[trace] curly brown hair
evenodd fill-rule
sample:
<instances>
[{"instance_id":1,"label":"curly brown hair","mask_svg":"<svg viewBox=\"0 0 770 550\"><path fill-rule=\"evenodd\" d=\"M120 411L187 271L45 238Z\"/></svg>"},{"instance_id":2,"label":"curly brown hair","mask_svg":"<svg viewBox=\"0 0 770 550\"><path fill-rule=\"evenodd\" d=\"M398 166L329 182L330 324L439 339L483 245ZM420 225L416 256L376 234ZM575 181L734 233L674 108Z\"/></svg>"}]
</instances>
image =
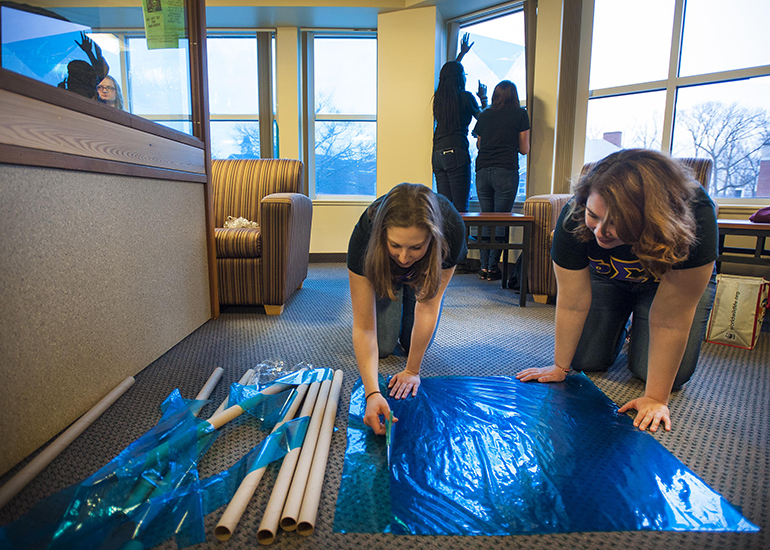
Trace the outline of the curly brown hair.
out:
<instances>
[{"instance_id":1,"label":"curly brown hair","mask_svg":"<svg viewBox=\"0 0 770 550\"><path fill-rule=\"evenodd\" d=\"M581 176L574 188L575 195L571 216L578 223L574 231L579 241L588 242L596 237L585 223L586 203L590 195L597 194L604 201L606 212L601 226L612 224L620 241L631 245L632 250L648 273L658 278L688 257L691 247L695 244L697 225L692 207L692 203L698 184L687 168L664 153L643 149L627 149L612 154L597 163Z\"/></svg>"},{"instance_id":2,"label":"curly brown hair","mask_svg":"<svg viewBox=\"0 0 770 550\"><path fill-rule=\"evenodd\" d=\"M417 291L417 301L423 301L435 297L440 286L442 262L448 252L448 244L443 232L443 218L437 197L432 190L422 184L401 183L393 188L383 197L375 201L368 209L368 215L371 221L371 233L364 258L364 275L372 284L378 296L387 296L392 300L396 299L395 288L397 283L393 268L394 264L388 252L387 229L391 227L398 227L402 228L415 227L426 230L431 239L424 256L413 265L412 281Z\"/></svg>"}]
</instances>

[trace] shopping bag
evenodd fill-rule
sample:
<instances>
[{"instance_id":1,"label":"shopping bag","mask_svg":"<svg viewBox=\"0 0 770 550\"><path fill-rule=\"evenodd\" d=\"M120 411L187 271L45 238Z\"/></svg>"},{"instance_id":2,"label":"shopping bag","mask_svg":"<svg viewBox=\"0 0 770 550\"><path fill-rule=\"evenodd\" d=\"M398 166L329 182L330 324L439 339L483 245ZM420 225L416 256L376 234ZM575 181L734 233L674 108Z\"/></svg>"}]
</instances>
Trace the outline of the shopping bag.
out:
<instances>
[{"instance_id":1,"label":"shopping bag","mask_svg":"<svg viewBox=\"0 0 770 550\"><path fill-rule=\"evenodd\" d=\"M768 295L770 291L770 283L765 278L718 274L716 294L709 320L706 338L707 342L726 345L746 349L753 349L758 339L766 308L768 307Z\"/></svg>"}]
</instances>

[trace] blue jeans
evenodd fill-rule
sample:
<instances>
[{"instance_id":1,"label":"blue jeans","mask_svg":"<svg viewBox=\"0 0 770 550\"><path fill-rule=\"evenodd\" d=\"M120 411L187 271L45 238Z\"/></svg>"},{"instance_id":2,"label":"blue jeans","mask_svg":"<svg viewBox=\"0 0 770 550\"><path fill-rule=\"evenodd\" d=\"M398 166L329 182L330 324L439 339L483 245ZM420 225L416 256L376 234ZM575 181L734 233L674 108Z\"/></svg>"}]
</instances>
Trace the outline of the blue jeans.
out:
<instances>
[{"instance_id":1,"label":"blue jeans","mask_svg":"<svg viewBox=\"0 0 770 550\"><path fill-rule=\"evenodd\" d=\"M605 371L614 363L625 341L627 321L632 312L631 334L628 356L628 366L635 376L645 381L647 377L649 334L649 312L657 290L657 285L647 288L622 281L614 281L597 275L591 270L592 302L572 364L573 369L584 371ZM678 388L690 379L695 370L714 299L716 287L715 275L713 275L697 306L685 351L673 387Z\"/></svg>"},{"instance_id":2,"label":"blue jeans","mask_svg":"<svg viewBox=\"0 0 770 550\"><path fill-rule=\"evenodd\" d=\"M481 212L511 212L514 203L518 185L519 176L517 171L496 167L487 167L476 171L476 183ZM501 250L480 249L481 269L490 270L498 269ZM495 230L495 242L505 242L506 229L498 226ZM491 227L482 227L482 242L490 242Z\"/></svg>"},{"instance_id":3,"label":"blue jeans","mask_svg":"<svg viewBox=\"0 0 770 550\"><path fill-rule=\"evenodd\" d=\"M391 355L399 342L408 355L411 343L412 330L414 325L416 298L414 289L410 285L405 285L396 291L396 300L392 301L387 297L377 299L376 306L377 333L379 357L383 358ZM432 338L428 346L432 343L437 331L443 305L443 296L442 298L441 307Z\"/></svg>"},{"instance_id":4,"label":"blue jeans","mask_svg":"<svg viewBox=\"0 0 770 550\"><path fill-rule=\"evenodd\" d=\"M434 151L432 155L432 166L436 181L437 192L450 200L458 212L467 212L469 206L471 173L470 156L467 148L452 148Z\"/></svg>"}]
</instances>

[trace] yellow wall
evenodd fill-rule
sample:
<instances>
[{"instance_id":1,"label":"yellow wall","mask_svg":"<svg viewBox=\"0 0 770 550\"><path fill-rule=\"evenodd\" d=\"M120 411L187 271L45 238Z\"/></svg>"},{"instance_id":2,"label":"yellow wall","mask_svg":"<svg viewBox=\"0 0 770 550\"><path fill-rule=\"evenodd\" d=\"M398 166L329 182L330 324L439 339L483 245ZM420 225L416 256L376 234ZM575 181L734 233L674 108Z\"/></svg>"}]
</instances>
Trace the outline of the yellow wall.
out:
<instances>
[{"instance_id":1,"label":"yellow wall","mask_svg":"<svg viewBox=\"0 0 770 550\"><path fill-rule=\"evenodd\" d=\"M434 6L380 14L378 18L378 67L377 194L382 195L401 182L421 183L432 186L431 156L433 120L431 110L431 100L434 90L437 10Z\"/></svg>"},{"instance_id":2,"label":"yellow wall","mask_svg":"<svg viewBox=\"0 0 770 550\"><path fill-rule=\"evenodd\" d=\"M278 27L276 31L276 63L279 68L276 75L277 103L277 120L279 131L279 153L281 158L302 158L300 151L300 102L299 29L295 27Z\"/></svg>"}]
</instances>

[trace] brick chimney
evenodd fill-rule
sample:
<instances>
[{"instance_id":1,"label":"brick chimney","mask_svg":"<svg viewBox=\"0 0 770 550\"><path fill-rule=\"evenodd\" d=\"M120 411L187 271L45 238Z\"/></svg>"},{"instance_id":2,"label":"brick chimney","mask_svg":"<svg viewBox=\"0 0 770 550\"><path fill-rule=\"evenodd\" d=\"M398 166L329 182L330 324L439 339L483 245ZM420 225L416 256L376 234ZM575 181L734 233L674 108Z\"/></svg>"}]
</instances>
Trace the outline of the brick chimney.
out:
<instances>
[{"instance_id":1,"label":"brick chimney","mask_svg":"<svg viewBox=\"0 0 770 550\"><path fill-rule=\"evenodd\" d=\"M770 145L764 145L762 148L759 172L755 196L758 197L770 197Z\"/></svg>"}]
</instances>

